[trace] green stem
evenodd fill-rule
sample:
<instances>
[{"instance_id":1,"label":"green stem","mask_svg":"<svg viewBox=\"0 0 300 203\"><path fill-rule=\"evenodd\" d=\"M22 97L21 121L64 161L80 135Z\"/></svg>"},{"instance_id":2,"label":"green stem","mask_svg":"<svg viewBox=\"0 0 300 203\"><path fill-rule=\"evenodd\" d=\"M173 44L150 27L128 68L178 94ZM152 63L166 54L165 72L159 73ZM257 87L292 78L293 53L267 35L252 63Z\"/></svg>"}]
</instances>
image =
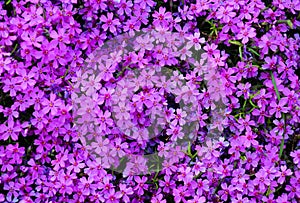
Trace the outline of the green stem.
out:
<instances>
[{"instance_id":1,"label":"green stem","mask_svg":"<svg viewBox=\"0 0 300 203\"><path fill-rule=\"evenodd\" d=\"M13 49L11 53L12 54L15 52L18 46L18 44L16 44Z\"/></svg>"},{"instance_id":2,"label":"green stem","mask_svg":"<svg viewBox=\"0 0 300 203\"><path fill-rule=\"evenodd\" d=\"M252 53L258 56L260 56L258 52L257 52L253 49L249 47L248 46L248 50Z\"/></svg>"},{"instance_id":3,"label":"green stem","mask_svg":"<svg viewBox=\"0 0 300 203\"><path fill-rule=\"evenodd\" d=\"M242 108L243 110L244 111L248 100L245 100Z\"/></svg>"},{"instance_id":4,"label":"green stem","mask_svg":"<svg viewBox=\"0 0 300 203\"><path fill-rule=\"evenodd\" d=\"M62 79L66 77L70 69L70 67L69 65L64 75L60 77L62 78Z\"/></svg>"},{"instance_id":5,"label":"green stem","mask_svg":"<svg viewBox=\"0 0 300 203\"><path fill-rule=\"evenodd\" d=\"M234 40L229 40L229 43L232 44L240 46L244 46L243 45L241 42Z\"/></svg>"},{"instance_id":6,"label":"green stem","mask_svg":"<svg viewBox=\"0 0 300 203\"><path fill-rule=\"evenodd\" d=\"M257 106L253 103L251 99L249 99L249 103L255 108L258 108L258 106Z\"/></svg>"},{"instance_id":7,"label":"green stem","mask_svg":"<svg viewBox=\"0 0 300 203\"><path fill-rule=\"evenodd\" d=\"M272 81L275 91L278 101L280 101L281 98L279 93L275 78L273 73L271 72L270 72L272 80ZM280 146L279 157L280 158L282 157L284 145L284 133L283 134ZM284 132L285 130L286 126L285 121L285 114L282 113L282 115L284 122Z\"/></svg>"},{"instance_id":8,"label":"green stem","mask_svg":"<svg viewBox=\"0 0 300 203\"><path fill-rule=\"evenodd\" d=\"M239 46L239 55L242 61L243 61L242 52L242 46Z\"/></svg>"},{"instance_id":9,"label":"green stem","mask_svg":"<svg viewBox=\"0 0 300 203\"><path fill-rule=\"evenodd\" d=\"M293 28L293 24L291 20L278 20L277 23L286 23L292 30Z\"/></svg>"},{"instance_id":10,"label":"green stem","mask_svg":"<svg viewBox=\"0 0 300 203\"><path fill-rule=\"evenodd\" d=\"M272 81L274 88L278 101L280 101L281 97L280 99L280 96L277 86L274 75L272 72L270 72L272 80Z\"/></svg>"},{"instance_id":11,"label":"green stem","mask_svg":"<svg viewBox=\"0 0 300 203\"><path fill-rule=\"evenodd\" d=\"M250 99L251 99L260 94L260 89L258 92L253 95L250 95Z\"/></svg>"}]
</instances>

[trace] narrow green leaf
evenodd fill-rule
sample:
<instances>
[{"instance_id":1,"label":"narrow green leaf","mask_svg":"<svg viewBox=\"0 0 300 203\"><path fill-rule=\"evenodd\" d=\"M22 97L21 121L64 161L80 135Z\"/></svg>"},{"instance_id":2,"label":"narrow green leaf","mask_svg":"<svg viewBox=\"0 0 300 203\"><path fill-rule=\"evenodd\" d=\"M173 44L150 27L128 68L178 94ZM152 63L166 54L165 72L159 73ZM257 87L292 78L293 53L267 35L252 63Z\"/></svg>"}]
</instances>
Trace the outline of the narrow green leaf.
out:
<instances>
[{"instance_id":1,"label":"narrow green leaf","mask_svg":"<svg viewBox=\"0 0 300 203\"><path fill-rule=\"evenodd\" d=\"M275 79L275 78L272 72L270 72L272 80L273 85L275 90L278 101L280 101L281 97L280 99L280 96L277 86ZM279 157L280 159L283 153L284 143L284 133L281 141L279 155ZM282 113L282 115L284 122L284 129L285 127L285 114Z\"/></svg>"},{"instance_id":2,"label":"narrow green leaf","mask_svg":"<svg viewBox=\"0 0 300 203\"><path fill-rule=\"evenodd\" d=\"M269 185L266 195L268 197L271 193L272 192Z\"/></svg>"},{"instance_id":3,"label":"narrow green leaf","mask_svg":"<svg viewBox=\"0 0 300 203\"><path fill-rule=\"evenodd\" d=\"M248 46L249 51L254 54L258 56L260 56L258 52L257 52L253 49L249 47Z\"/></svg>"},{"instance_id":4,"label":"narrow green leaf","mask_svg":"<svg viewBox=\"0 0 300 203\"><path fill-rule=\"evenodd\" d=\"M275 79L275 78L272 72L270 72L272 80L273 85L275 90L278 101L280 101L280 96L277 86Z\"/></svg>"},{"instance_id":5,"label":"narrow green leaf","mask_svg":"<svg viewBox=\"0 0 300 203\"><path fill-rule=\"evenodd\" d=\"M18 44L16 44L13 49L11 53L12 54L15 52L18 46Z\"/></svg>"},{"instance_id":6,"label":"narrow green leaf","mask_svg":"<svg viewBox=\"0 0 300 203\"><path fill-rule=\"evenodd\" d=\"M244 46L243 45L241 42L234 40L229 40L229 43L232 44L240 46Z\"/></svg>"},{"instance_id":7,"label":"narrow green leaf","mask_svg":"<svg viewBox=\"0 0 300 203\"><path fill-rule=\"evenodd\" d=\"M293 28L293 24L291 20L287 20L287 23L292 30Z\"/></svg>"},{"instance_id":8,"label":"narrow green leaf","mask_svg":"<svg viewBox=\"0 0 300 203\"><path fill-rule=\"evenodd\" d=\"M283 153L284 142L284 138L282 138L280 146L279 157L280 159ZM283 134L283 136L284 136L284 135Z\"/></svg>"},{"instance_id":9,"label":"narrow green leaf","mask_svg":"<svg viewBox=\"0 0 300 203\"><path fill-rule=\"evenodd\" d=\"M242 53L242 46L239 46L239 53L241 60L243 60Z\"/></svg>"}]
</instances>

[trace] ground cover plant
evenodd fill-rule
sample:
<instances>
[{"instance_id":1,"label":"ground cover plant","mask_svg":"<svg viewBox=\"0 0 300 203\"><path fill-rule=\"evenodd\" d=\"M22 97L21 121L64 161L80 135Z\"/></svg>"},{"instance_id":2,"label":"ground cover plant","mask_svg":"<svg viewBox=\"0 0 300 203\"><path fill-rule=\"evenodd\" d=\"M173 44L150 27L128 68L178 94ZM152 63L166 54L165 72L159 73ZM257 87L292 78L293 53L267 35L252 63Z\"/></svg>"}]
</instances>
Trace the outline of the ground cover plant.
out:
<instances>
[{"instance_id":1,"label":"ground cover plant","mask_svg":"<svg viewBox=\"0 0 300 203\"><path fill-rule=\"evenodd\" d=\"M299 202L300 198L300 79L300 0L230 0L226 1L216 0L62 0L0 0L0 202L70 202L105 202L109 203L126 202L174 203L229 202Z\"/></svg>"}]
</instances>

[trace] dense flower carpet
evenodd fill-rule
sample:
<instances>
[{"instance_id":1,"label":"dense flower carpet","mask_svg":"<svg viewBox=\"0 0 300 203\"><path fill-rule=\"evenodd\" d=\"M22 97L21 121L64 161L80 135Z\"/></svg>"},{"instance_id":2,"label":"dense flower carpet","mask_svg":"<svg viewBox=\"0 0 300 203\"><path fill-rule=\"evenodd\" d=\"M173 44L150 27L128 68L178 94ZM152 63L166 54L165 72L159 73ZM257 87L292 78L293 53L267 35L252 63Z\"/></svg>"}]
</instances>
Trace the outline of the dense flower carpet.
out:
<instances>
[{"instance_id":1,"label":"dense flower carpet","mask_svg":"<svg viewBox=\"0 0 300 203\"><path fill-rule=\"evenodd\" d=\"M40 203L77 203L82 202L129 203L173 203L236 202L295 203L300 202L300 54L300 0L87 0L0 0L0 202Z\"/></svg>"}]
</instances>

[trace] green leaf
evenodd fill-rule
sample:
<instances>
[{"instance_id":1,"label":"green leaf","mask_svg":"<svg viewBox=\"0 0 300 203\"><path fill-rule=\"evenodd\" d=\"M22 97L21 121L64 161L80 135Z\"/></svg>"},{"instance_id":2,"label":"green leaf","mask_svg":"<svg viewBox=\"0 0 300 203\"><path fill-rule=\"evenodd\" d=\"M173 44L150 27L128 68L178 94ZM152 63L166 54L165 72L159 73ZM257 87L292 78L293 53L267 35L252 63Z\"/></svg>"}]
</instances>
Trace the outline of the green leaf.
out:
<instances>
[{"instance_id":1,"label":"green leaf","mask_svg":"<svg viewBox=\"0 0 300 203\"><path fill-rule=\"evenodd\" d=\"M248 46L248 50L252 53L258 56L260 56L258 52L257 52L253 49L249 47Z\"/></svg>"},{"instance_id":2,"label":"green leaf","mask_svg":"<svg viewBox=\"0 0 300 203\"><path fill-rule=\"evenodd\" d=\"M287 20L287 22L286 22L289 26L292 30L293 28L293 24L291 20Z\"/></svg>"},{"instance_id":3,"label":"green leaf","mask_svg":"<svg viewBox=\"0 0 300 203\"><path fill-rule=\"evenodd\" d=\"M244 46L243 45L241 42L234 40L229 40L229 43L232 44L240 46Z\"/></svg>"},{"instance_id":4,"label":"green leaf","mask_svg":"<svg viewBox=\"0 0 300 203\"><path fill-rule=\"evenodd\" d=\"M8 0L5 4L7 5L11 3L12 0Z\"/></svg>"},{"instance_id":5,"label":"green leaf","mask_svg":"<svg viewBox=\"0 0 300 203\"><path fill-rule=\"evenodd\" d=\"M272 72L270 72L272 80L273 85L275 90L278 101L280 101L281 97L280 99L280 96L277 86L275 79L275 78ZM284 133L283 135L280 146L279 157L280 158L282 157L284 145ZM282 113L282 115L284 122L284 129L285 127L285 114Z\"/></svg>"},{"instance_id":6,"label":"green leaf","mask_svg":"<svg viewBox=\"0 0 300 203\"><path fill-rule=\"evenodd\" d=\"M242 53L242 46L239 46L239 55L241 59L242 60L243 60Z\"/></svg>"},{"instance_id":7,"label":"green leaf","mask_svg":"<svg viewBox=\"0 0 300 203\"><path fill-rule=\"evenodd\" d=\"M15 52L18 46L18 44L15 44L15 45L11 53L12 54Z\"/></svg>"},{"instance_id":8,"label":"green leaf","mask_svg":"<svg viewBox=\"0 0 300 203\"><path fill-rule=\"evenodd\" d=\"M240 156L240 158L244 161L247 159L246 156Z\"/></svg>"},{"instance_id":9,"label":"green leaf","mask_svg":"<svg viewBox=\"0 0 300 203\"><path fill-rule=\"evenodd\" d=\"M293 28L293 24L291 20L278 20L277 23L286 23L292 30Z\"/></svg>"},{"instance_id":10,"label":"green leaf","mask_svg":"<svg viewBox=\"0 0 300 203\"><path fill-rule=\"evenodd\" d=\"M269 185L266 195L268 197L272 192L270 188L270 187Z\"/></svg>"},{"instance_id":11,"label":"green leaf","mask_svg":"<svg viewBox=\"0 0 300 203\"><path fill-rule=\"evenodd\" d=\"M272 80L273 85L275 90L278 101L280 101L281 97L280 99L280 96L277 86L275 79L275 78L272 72L270 72Z\"/></svg>"},{"instance_id":12,"label":"green leaf","mask_svg":"<svg viewBox=\"0 0 300 203\"><path fill-rule=\"evenodd\" d=\"M191 152L191 143L189 141L188 145L187 152L191 158L192 155Z\"/></svg>"},{"instance_id":13,"label":"green leaf","mask_svg":"<svg viewBox=\"0 0 300 203\"><path fill-rule=\"evenodd\" d=\"M282 138L280 146L279 157L280 159L283 153L284 143L284 138Z\"/></svg>"}]
</instances>

